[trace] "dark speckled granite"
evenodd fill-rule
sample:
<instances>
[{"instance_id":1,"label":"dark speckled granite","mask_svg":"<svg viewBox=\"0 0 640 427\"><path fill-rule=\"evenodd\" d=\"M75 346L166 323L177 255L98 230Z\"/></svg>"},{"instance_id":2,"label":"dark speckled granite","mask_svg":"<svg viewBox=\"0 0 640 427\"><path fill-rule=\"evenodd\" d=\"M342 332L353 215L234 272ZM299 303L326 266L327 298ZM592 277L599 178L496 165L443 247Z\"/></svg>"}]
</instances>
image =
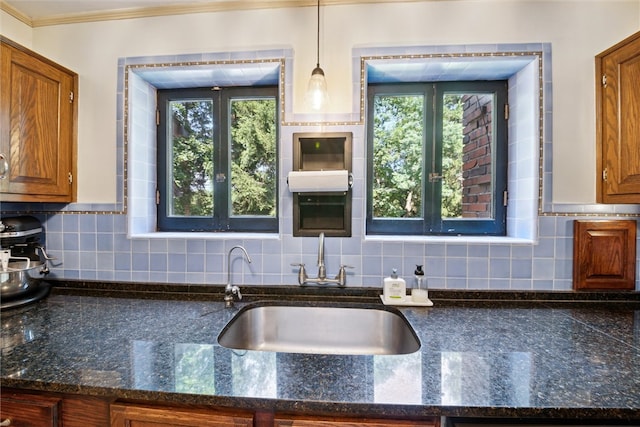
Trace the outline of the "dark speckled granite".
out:
<instances>
[{"instance_id":1,"label":"dark speckled granite","mask_svg":"<svg viewBox=\"0 0 640 427\"><path fill-rule=\"evenodd\" d=\"M69 295L65 292L54 293L46 300L27 307L2 312L2 341L1 386L128 398L287 411L400 416L412 415L593 418L640 421L640 304L632 302L608 304L587 303L573 304L529 301L478 303L434 299L434 308L400 308L416 331L423 346L414 354L398 356L346 356L237 351L218 346L216 336L238 309L225 309L221 301L190 301ZM382 306L376 299L364 298L367 306Z\"/></svg>"}]
</instances>

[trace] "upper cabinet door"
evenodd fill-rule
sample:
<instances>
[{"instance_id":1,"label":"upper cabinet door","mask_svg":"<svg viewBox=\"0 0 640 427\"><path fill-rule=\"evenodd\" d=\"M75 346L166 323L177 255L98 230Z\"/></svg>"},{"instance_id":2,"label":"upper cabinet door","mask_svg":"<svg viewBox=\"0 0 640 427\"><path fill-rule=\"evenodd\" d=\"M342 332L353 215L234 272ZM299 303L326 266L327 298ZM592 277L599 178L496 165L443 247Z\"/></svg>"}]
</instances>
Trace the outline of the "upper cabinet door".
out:
<instances>
[{"instance_id":1,"label":"upper cabinet door","mask_svg":"<svg viewBox=\"0 0 640 427\"><path fill-rule=\"evenodd\" d=\"M77 75L38 55L4 41L1 46L1 70L2 84L0 100L0 152L3 157L0 167L3 179L0 179L0 198L4 201L41 201L72 202L75 196L73 179L75 170L75 98Z\"/></svg>"},{"instance_id":2,"label":"upper cabinet door","mask_svg":"<svg viewBox=\"0 0 640 427\"><path fill-rule=\"evenodd\" d=\"M598 162L597 201L603 203L640 203L640 31L618 44L596 56L597 152Z\"/></svg>"}]
</instances>

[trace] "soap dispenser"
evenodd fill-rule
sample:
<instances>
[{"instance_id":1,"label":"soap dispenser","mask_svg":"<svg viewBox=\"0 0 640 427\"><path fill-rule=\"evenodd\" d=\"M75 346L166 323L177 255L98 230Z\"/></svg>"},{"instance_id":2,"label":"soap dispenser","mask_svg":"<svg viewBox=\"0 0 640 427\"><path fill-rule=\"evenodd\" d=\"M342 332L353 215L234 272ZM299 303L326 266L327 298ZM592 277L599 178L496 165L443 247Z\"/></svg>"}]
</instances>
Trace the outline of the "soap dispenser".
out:
<instances>
[{"instance_id":1,"label":"soap dispenser","mask_svg":"<svg viewBox=\"0 0 640 427\"><path fill-rule=\"evenodd\" d=\"M426 280L424 276L424 271L421 265L416 265L416 269L414 272L414 286L411 292L411 297L413 302L426 303L428 300L428 293L427 284Z\"/></svg>"},{"instance_id":2,"label":"soap dispenser","mask_svg":"<svg viewBox=\"0 0 640 427\"><path fill-rule=\"evenodd\" d=\"M392 302L401 302L405 300L406 294L406 283L404 279L398 277L396 269L393 269L391 276L384 278L383 283L383 294L385 301Z\"/></svg>"}]
</instances>

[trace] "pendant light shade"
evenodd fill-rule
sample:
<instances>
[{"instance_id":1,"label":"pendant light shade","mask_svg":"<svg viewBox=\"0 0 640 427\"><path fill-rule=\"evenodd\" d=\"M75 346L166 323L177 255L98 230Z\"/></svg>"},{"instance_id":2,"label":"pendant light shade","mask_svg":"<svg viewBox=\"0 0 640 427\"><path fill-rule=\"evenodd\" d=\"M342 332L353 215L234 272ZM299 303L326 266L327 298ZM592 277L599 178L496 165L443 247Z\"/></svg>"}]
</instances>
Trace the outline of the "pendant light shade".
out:
<instances>
[{"instance_id":1,"label":"pendant light shade","mask_svg":"<svg viewBox=\"0 0 640 427\"><path fill-rule=\"evenodd\" d=\"M320 29L320 0L318 0L317 5L317 57L316 66L313 70L308 84L306 98L306 102L311 109L315 111L319 111L323 109L327 106L329 99L326 81L324 72L320 66L319 61Z\"/></svg>"}]
</instances>

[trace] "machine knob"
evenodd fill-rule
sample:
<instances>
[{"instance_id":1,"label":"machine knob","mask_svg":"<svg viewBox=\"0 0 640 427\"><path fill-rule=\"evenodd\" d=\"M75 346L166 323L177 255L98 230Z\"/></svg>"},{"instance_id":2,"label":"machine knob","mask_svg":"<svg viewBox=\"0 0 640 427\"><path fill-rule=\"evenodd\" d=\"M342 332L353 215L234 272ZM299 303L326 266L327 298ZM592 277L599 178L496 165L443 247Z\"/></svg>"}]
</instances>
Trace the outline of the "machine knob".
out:
<instances>
[{"instance_id":1,"label":"machine knob","mask_svg":"<svg viewBox=\"0 0 640 427\"><path fill-rule=\"evenodd\" d=\"M2 221L0 221L0 232L4 232L6 227Z\"/></svg>"}]
</instances>

